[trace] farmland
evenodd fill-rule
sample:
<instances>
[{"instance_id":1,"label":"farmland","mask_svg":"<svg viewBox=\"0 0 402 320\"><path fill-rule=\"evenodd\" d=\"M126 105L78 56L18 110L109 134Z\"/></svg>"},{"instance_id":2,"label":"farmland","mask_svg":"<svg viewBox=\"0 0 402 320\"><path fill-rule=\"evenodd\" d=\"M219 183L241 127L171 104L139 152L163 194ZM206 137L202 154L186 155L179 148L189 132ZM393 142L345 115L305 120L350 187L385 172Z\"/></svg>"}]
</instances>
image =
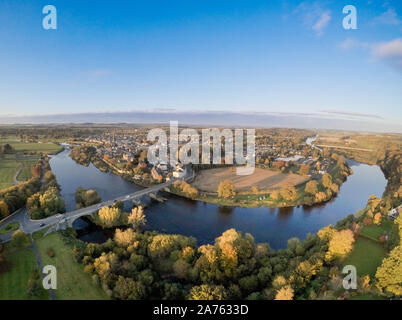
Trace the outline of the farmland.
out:
<instances>
[{"instance_id":1,"label":"farmland","mask_svg":"<svg viewBox=\"0 0 402 320\"><path fill-rule=\"evenodd\" d=\"M228 168L219 168L204 170L198 174L193 184L199 190L206 192L216 192L220 182L224 180L230 180L232 181L237 192L246 191L250 191L251 187L255 186L260 190L271 190L278 189L285 185L289 184L294 186L299 185L310 179L308 177L295 174L287 174L271 170L259 168L255 168L254 173L246 176L241 176L236 174L236 168L232 167Z\"/></svg>"}]
</instances>

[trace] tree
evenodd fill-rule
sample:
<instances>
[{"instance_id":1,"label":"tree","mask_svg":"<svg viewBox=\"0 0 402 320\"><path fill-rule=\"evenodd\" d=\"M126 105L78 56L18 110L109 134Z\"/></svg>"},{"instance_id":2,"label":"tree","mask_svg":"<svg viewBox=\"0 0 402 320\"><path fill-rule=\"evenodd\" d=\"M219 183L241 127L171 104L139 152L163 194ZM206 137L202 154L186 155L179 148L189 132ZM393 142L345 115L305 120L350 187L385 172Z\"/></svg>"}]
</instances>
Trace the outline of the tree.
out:
<instances>
[{"instance_id":1,"label":"tree","mask_svg":"<svg viewBox=\"0 0 402 320\"><path fill-rule=\"evenodd\" d=\"M14 151L11 145L7 143L3 146L3 153L8 154L10 154L14 152Z\"/></svg>"},{"instance_id":2,"label":"tree","mask_svg":"<svg viewBox=\"0 0 402 320\"><path fill-rule=\"evenodd\" d=\"M327 261L331 261L335 258L340 258L344 257L352 250L354 241L355 241L353 232L349 229L345 229L347 230L343 230L335 232L329 242L329 247L325 257Z\"/></svg>"},{"instance_id":3,"label":"tree","mask_svg":"<svg viewBox=\"0 0 402 320\"><path fill-rule=\"evenodd\" d=\"M13 246L18 247L23 247L30 243L29 237L21 230L17 230L13 233L12 237L11 242Z\"/></svg>"},{"instance_id":4,"label":"tree","mask_svg":"<svg viewBox=\"0 0 402 320\"><path fill-rule=\"evenodd\" d=\"M332 178L330 174L326 173L322 176L322 185L326 188L330 188L332 183Z\"/></svg>"},{"instance_id":5,"label":"tree","mask_svg":"<svg viewBox=\"0 0 402 320\"><path fill-rule=\"evenodd\" d=\"M114 242L120 247L127 247L133 243L136 237L136 234L133 229L129 228L125 230L117 229L116 229L114 237Z\"/></svg>"},{"instance_id":6,"label":"tree","mask_svg":"<svg viewBox=\"0 0 402 320\"><path fill-rule=\"evenodd\" d=\"M384 259L381 266L377 269L376 276L378 280L378 286L382 289L397 296L401 296L402 294L402 245L399 245L392 250L387 258Z\"/></svg>"},{"instance_id":7,"label":"tree","mask_svg":"<svg viewBox=\"0 0 402 320\"><path fill-rule=\"evenodd\" d=\"M319 203L325 201L327 198L327 194L323 192L320 192L316 193L314 197L314 201L315 203Z\"/></svg>"},{"instance_id":8,"label":"tree","mask_svg":"<svg viewBox=\"0 0 402 320\"><path fill-rule=\"evenodd\" d=\"M101 199L96 190L87 190L83 188L80 187L76 189L75 198L77 204L77 208L81 208L93 205L101 202Z\"/></svg>"},{"instance_id":9,"label":"tree","mask_svg":"<svg viewBox=\"0 0 402 320\"><path fill-rule=\"evenodd\" d=\"M143 209L140 205L139 207L133 208L130 215L128 217L128 223L130 223L135 231L139 229L145 225L147 220L143 212Z\"/></svg>"},{"instance_id":10,"label":"tree","mask_svg":"<svg viewBox=\"0 0 402 320\"><path fill-rule=\"evenodd\" d=\"M317 194L318 192L318 184L316 180L312 180L308 182L307 183L305 188L305 192L310 194L313 195Z\"/></svg>"},{"instance_id":11,"label":"tree","mask_svg":"<svg viewBox=\"0 0 402 320\"><path fill-rule=\"evenodd\" d=\"M217 193L218 191L218 197L221 198L226 199L234 197L236 194L234 186L232 181L230 180L225 180L221 182L220 181L218 188Z\"/></svg>"},{"instance_id":12,"label":"tree","mask_svg":"<svg viewBox=\"0 0 402 320\"><path fill-rule=\"evenodd\" d=\"M293 300L294 292L292 288L288 285L289 286L285 286L279 289L275 297L275 300Z\"/></svg>"},{"instance_id":13,"label":"tree","mask_svg":"<svg viewBox=\"0 0 402 320\"><path fill-rule=\"evenodd\" d=\"M65 206L64 201L60 195L59 190L55 187L51 187L42 195L40 195L39 200L40 204L40 208L45 217L47 217L57 213L60 213L65 211Z\"/></svg>"},{"instance_id":14,"label":"tree","mask_svg":"<svg viewBox=\"0 0 402 320\"><path fill-rule=\"evenodd\" d=\"M191 288L188 298L190 300L222 300L226 299L227 295L227 293L224 287L220 285L215 285L203 284L199 286L195 286Z\"/></svg>"},{"instance_id":15,"label":"tree","mask_svg":"<svg viewBox=\"0 0 402 320\"><path fill-rule=\"evenodd\" d=\"M97 215L99 224L104 227L108 228L121 224L122 220L122 214L120 209L115 207L107 207L107 206L100 209Z\"/></svg>"},{"instance_id":16,"label":"tree","mask_svg":"<svg viewBox=\"0 0 402 320\"><path fill-rule=\"evenodd\" d=\"M146 288L142 283L138 281L134 281L134 280L130 278L126 278L122 276L119 276L114 289L113 291L115 296L119 299L126 300L140 300L145 298L146 296Z\"/></svg>"},{"instance_id":17,"label":"tree","mask_svg":"<svg viewBox=\"0 0 402 320\"><path fill-rule=\"evenodd\" d=\"M299 174L302 175L308 175L310 170L310 166L307 164L302 164L300 167Z\"/></svg>"},{"instance_id":18,"label":"tree","mask_svg":"<svg viewBox=\"0 0 402 320\"><path fill-rule=\"evenodd\" d=\"M0 200L0 221L3 218L7 217L9 215L9 211L7 203L3 200Z\"/></svg>"},{"instance_id":19,"label":"tree","mask_svg":"<svg viewBox=\"0 0 402 320\"><path fill-rule=\"evenodd\" d=\"M374 224L379 225L381 224L382 216L380 212L379 212L374 215L374 219L373 220Z\"/></svg>"},{"instance_id":20,"label":"tree","mask_svg":"<svg viewBox=\"0 0 402 320\"><path fill-rule=\"evenodd\" d=\"M283 199L287 201L291 201L295 200L297 193L297 192L296 188L292 185L289 184L284 186L280 189L280 194Z\"/></svg>"}]
</instances>

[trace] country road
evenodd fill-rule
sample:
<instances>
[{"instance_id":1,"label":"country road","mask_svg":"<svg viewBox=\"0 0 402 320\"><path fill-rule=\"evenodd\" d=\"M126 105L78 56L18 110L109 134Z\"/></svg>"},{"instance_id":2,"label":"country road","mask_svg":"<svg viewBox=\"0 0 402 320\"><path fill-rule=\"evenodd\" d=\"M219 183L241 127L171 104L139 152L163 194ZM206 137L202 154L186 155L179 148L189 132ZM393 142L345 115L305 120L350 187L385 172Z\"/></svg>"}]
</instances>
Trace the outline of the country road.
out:
<instances>
[{"instance_id":1,"label":"country road","mask_svg":"<svg viewBox=\"0 0 402 320\"><path fill-rule=\"evenodd\" d=\"M20 167L19 168L16 172L13 178L13 181L14 185L18 185L19 184L23 182L17 180L17 178L20 173L24 167L25 166L21 163Z\"/></svg>"}]
</instances>

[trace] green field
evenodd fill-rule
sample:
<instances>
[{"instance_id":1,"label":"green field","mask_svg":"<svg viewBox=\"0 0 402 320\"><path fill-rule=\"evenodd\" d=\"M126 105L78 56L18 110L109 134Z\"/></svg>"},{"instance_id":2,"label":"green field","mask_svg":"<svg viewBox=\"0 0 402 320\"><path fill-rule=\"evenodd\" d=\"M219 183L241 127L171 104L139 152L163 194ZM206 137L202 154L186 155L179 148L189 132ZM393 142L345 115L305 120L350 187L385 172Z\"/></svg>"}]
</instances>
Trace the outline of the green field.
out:
<instances>
[{"instance_id":1,"label":"green field","mask_svg":"<svg viewBox=\"0 0 402 320\"><path fill-rule=\"evenodd\" d=\"M12 253L7 253L7 259L10 264L9 270L7 272L0 274L0 300L29 300L48 299L48 291L43 290L39 297L32 297L27 294L27 283L32 274L33 270L37 269L37 266L34 254L31 248L24 248L26 249L21 249Z\"/></svg>"},{"instance_id":2,"label":"green field","mask_svg":"<svg viewBox=\"0 0 402 320\"><path fill-rule=\"evenodd\" d=\"M35 143L37 142L21 142L18 136L8 136L6 137L2 137L0 140L0 144L6 144L6 143L10 144L15 151L22 152L42 152L50 154L59 152L63 147L55 143L43 142Z\"/></svg>"},{"instance_id":3,"label":"green field","mask_svg":"<svg viewBox=\"0 0 402 320\"><path fill-rule=\"evenodd\" d=\"M5 155L5 157L4 158L0 158L0 189L7 188L13 185L13 180L14 176L21 165L21 163L17 162L13 156L14 155Z\"/></svg>"},{"instance_id":4,"label":"green field","mask_svg":"<svg viewBox=\"0 0 402 320\"><path fill-rule=\"evenodd\" d=\"M22 169L16 178L17 181L26 181L32 177L31 170L31 166L36 163L39 158L39 153L54 154L60 152L64 147L54 143L47 143L21 142L16 136L10 136L0 139L0 144L4 144L9 143L14 150L14 154L2 154L0 158L0 189L7 188L15 184L14 177L22 165Z\"/></svg>"},{"instance_id":5,"label":"green field","mask_svg":"<svg viewBox=\"0 0 402 320\"><path fill-rule=\"evenodd\" d=\"M16 221L9 224L4 227L0 226L0 235L5 234L18 230L20 226L19 222Z\"/></svg>"},{"instance_id":6,"label":"green field","mask_svg":"<svg viewBox=\"0 0 402 320\"><path fill-rule=\"evenodd\" d=\"M55 293L58 300L70 300L74 299L79 300L101 300L108 299L106 295L102 289L92 281L90 275L86 274L83 269L83 265L76 262L73 257L72 246L63 242L62 236L58 233L53 233L45 237L40 237L40 233L34 236L42 261L44 265L54 265L57 269L57 289ZM49 249L52 249L56 255L52 258L45 252Z\"/></svg>"},{"instance_id":7,"label":"green field","mask_svg":"<svg viewBox=\"0 0 402 320\"><path fill-rule=\"evenodd\" d=\"M369 275L373 279L377 270L378 266L380 266L383 259L386 255L386 251L381 244L372 240L362 237L358 237L354 244L354 248L350 254L343 262L343 266L348 265L352 265L356 267L359 276Z\"/></svg>"},{"instance_id":8,"label":"green field","mask_svg":"<svg viewBox=\"0 0 402 320\"><path fill-rule=\"evenodd\" d=\"M17 177L17 180L20 181L25 181L31 178L32 176L31 169L32 165L36 164L39 158L40 157L32 157L19 161L22 163L23 167L23 168Z\"/></svg>"},{"instance_id":9,"label":"green field","mask_svg":"<svg viewBox=\"0 0 402 320\"><path fill-rule=\"evenodd\" d=\"M376 225L364 226L361 231L361 234L365 237L366 237L375 241L378 241L379 237L384 234L388 232L387 231L391 229L394 224L393 221L388 220L384 220L381 224L382 225Z\"/></svg>"}]
</instances>

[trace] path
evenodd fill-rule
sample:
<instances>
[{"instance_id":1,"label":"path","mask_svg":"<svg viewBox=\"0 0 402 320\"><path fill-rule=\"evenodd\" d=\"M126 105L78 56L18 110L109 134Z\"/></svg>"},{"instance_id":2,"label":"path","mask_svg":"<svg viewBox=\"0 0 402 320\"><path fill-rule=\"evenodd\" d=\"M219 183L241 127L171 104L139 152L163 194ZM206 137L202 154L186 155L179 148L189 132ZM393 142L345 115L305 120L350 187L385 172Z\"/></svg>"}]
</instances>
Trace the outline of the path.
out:
<instances>
[{"instance_id":1,"label":"path","mask_svg":"<svg viewBox=\"0 0 402 320\"><path fill-rule=\"evenodd\" d=\"M19 168L15 174L13 178L13 183L14 185L18 185L18 184L22 183L22 181L18 181L17 178L20 173L24 167L25 166L21 163L20 167Z\"/></svg>"}]
</instances>

